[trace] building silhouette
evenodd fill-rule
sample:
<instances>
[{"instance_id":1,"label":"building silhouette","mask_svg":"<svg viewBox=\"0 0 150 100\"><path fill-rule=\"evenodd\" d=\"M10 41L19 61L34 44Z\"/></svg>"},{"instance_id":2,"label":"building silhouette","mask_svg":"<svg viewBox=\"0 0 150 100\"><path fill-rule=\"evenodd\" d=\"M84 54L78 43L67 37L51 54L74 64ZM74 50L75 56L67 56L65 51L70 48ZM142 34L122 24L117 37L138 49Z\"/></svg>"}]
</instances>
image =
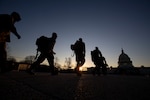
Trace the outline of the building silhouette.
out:
<instances>
[{"instance_id":1,"label":"building silhouette","mask_svg":"<svg viewBox=\"0 0 150 100\"><path fill-rule=\"evenodd\" d=\"M126 53L125 54L123 48L120 55L119 54L118 62L118 66L115 72L117 74L125 74L130 75L128 74L132 75L136 75L140 73L138 69L135 67L134 67L130 58Z\"/></svg>"},{"instance_id":2,"label":"building silhouette","mask_svg":"<svg viewBox=\"0 0 150 100\"><path fill-rule=\"evenodd\" d=\"M125 54L123 49L122 48L122 52L119 57L118 62L118 68L125 68L123 69L129 68L133 68L134 67L130 58L126 53Z\"/></svg>"}]
</instances>

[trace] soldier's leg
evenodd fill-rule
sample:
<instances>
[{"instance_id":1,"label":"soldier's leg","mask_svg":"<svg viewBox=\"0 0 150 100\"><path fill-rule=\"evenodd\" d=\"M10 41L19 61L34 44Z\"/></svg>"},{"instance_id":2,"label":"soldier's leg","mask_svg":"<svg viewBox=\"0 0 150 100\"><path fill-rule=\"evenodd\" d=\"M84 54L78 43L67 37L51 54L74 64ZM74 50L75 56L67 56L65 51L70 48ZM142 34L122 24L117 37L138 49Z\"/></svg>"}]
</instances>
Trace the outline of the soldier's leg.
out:
<instances>
[{"instance_id":1,"label":"soldier's leg","mask_svg":"<svg viewBox=\"0 0 150 100\"><path fill-rule=\"evenodd\" d=\"M6 47L6 43L5 42L1 42L0 45L0 72L3 72L5 70L7 57Z\"/></svg>"},{"instance_id":2,"label":"soldier's leg","mask_svg":"<svg viewBox=\"0 0 150 100\"><path fill-rule=\"evenodd\" d=\"M98 65L97 70L97 74L100 75L101 73L100 69L102 68Z\"/></svg>"},{"instance_id":3,"label":"soldier's leg","mask_svg":"<svg viewBox=\"0 0 150 100\"><path fill-rule=\"evenodd\" d=\"M107 73L107 69L105 65L102 66L102 71L103 75L106 75Z\"/></svg>"},{"instance_id":4,"label":"soldier's leg","mask_svg":"<svg viewBox=\"0 0 150 100\"><path fill-rule=\"evenodd\" d=\"M81 76L82 72L80 69L80 67L83 67L81 66L82 64L81 65L82 61L78 61L76 69L76 74L79 76Z\"/></svg>"},{"instance_id":5,"label":"soldier's leg","mask_svg":"<svg viewBox=\"0 0 150 100\"><path fill-rule=\"evenodd\" d=\"M48 54L47 59L50 67L54 67L54 56L52 54Z\"/></svg>"},{"instance_id":6,"label":"soldier's leg","mask_svg":"<svg viewBox=\"0 0 150 100\"><path fill-rule=\"evenodd\" d=\"M54 65L54 58L53 54L48 54L47 59L51 70L51 74L54 75L58 74L58 73Z\"/></svg>"},{"instance_id":7,"label":"soldier's leg","mask_svg":"<svg viewBox=\"0 0 150 100\"><path fill-rule=\"evenodd\" d=\"M31 65L31 69L33 69L40 65L40 63L41 63L45 60L46 56L45 55L41 53L40 55L35 62Z\"/></svg>"},{"instance_id":8,"label":"soldier's leg","mask_svg":"<svg viewBox=\"0 0 150 100\"><path fill-rule=\"evenodd\" d=\"M78 65L79 67L83 66L85 62L85 58L79 57L80 58L78 62L79 62Z\"/></svg>"},{"instance_id":9,"label":"soldier's leg","mask_svg":"<svg viewBox=\"0 0 150 100\"><path fill-rule=\"evenodd\" d=\"M76 66L75 70L77 70L79 66L80 61L79 60L78 54L76 54Z\"/></svg>"},{"instance_id":10,"label":"soldier's leg","mask_svg":"<svg viewBox=\"0 0 150 100\"><path fill-rule=\"evenodd\" d=\"M97 67L95 63L94 62L95 66L92 71L92 74L95 75L96 73L96 67Z\"/></svg>"},{"instance_id":11,"label":"soldier's leg","mask_svg":"<svg viewBox=\"0 0 150 100\"><path fill-rule=\"evenodd\" d=\"M35 74L31 71L34 69L38 66L41 64L39 63L42 63L45 59L45 55L41 54L40 55L36 61L32 64L31 65L30 67L26 72L32 75L33 75Z\"/></svg>"}]
</instances>

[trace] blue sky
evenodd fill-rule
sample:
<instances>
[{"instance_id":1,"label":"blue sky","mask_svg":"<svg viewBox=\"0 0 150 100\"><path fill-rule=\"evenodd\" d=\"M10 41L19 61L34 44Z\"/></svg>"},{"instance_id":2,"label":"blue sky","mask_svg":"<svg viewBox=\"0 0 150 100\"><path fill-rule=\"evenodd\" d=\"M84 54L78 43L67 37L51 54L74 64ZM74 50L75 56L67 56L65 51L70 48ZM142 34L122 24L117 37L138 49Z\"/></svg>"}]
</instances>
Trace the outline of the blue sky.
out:
<instances>
[{"instance_id":1,"label":"blue sky","mask_svg":"<svg viewBox=\"0 0 150 100\"><path fill-rule=\"evenodd\" d=\"M150 37L150 0L37 0L39 1L33 0L1 0L0 3L1 14L5 13L9 14L14 11L19 12L22 18L23 19L19 22L15 24L18 31L22 38L19 40L11 33L11 43L8 44L10 53L9 54L20 60L24 59L27 56L32 55L36 55L36 47L35 42L38 37L42 35L48 36L50 37L52 32L58 33L57 43L54 49L56 53L55 57L58 57L60 64L64 65L65 59L66 57L70 57L72 58L72 63L75 64L75 57L72 57L72 52L69 46L74 43L77 39L82 38L86 45L86 63L83 65L86 67L91 66L95 66L91 60L90 50L91 52L96 46L99 47L109 66L114 66L114 67L118 66L118 58L121 53L121 48L123 48L125 53L128 54L132 61L134 66L139 66L143 65L146 66L150 66L150 44L149 46L150 41L149 37Z\"/></svg>"}]
</instances>

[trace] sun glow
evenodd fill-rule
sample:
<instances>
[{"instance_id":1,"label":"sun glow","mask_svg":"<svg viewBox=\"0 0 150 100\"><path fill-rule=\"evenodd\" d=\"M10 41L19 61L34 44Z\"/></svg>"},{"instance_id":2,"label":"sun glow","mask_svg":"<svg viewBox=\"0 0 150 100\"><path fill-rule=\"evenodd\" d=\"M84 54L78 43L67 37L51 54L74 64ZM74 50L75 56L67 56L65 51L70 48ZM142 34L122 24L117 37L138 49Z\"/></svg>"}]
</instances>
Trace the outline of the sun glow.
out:
<instances>
[{"instance_id":1,"label":"sun glow","mask_svg":"<svg viewBox=\"0 0 150 100\"><path fill-rule=\"evenodd\" d=\"M79 67L79 71L83 71L83 68L81 67Z\"/></svg>"}]
</instances>

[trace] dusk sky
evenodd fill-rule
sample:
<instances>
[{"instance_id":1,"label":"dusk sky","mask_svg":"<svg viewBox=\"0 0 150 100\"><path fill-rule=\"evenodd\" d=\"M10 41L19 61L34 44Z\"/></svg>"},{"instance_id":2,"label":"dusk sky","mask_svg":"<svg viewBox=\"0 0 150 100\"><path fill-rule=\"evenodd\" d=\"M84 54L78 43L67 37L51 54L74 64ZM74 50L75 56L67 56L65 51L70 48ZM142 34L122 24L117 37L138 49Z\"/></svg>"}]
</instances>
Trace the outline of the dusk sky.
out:
<instances>
[{"instance_id":1,"label":"dusk sky","mask_svg":"<svg viewBox=\"0 0 150 100\"><path fill-rule=\"evenodd\" d=\"M12 33L11 36L11 43L8 43L9 49L9 55L14 56L18 61L23 59L27 56L32 55L36 55L36 48L35 42L37 38L43 35L46 36L51 37L52 32L57 32L58 36L54 50L56 53L55 57L58 57L59 61L57 62L64 66L65 58L67 57L71 57L72 61L73 65L75 65L75 57L72 57L71 56L73 53L70 48L70 45L74 43L77 39L82 38L85 43L86 47L86 61L84 65L85 67L94 66L93 62L91 61L91 57L90 52L95 49L96 45L99 48L106 60L109 66L118 67L118 58L121 53L121 48L123 48L125 53L130 57L133 62L133 66L139 67L143 65L150 68L150 0L0 0L0 14L10 14L14 11L20 13L22 20L15 24L18 32L22 37L19 41Z\"/></svg>"}]
</instances>

